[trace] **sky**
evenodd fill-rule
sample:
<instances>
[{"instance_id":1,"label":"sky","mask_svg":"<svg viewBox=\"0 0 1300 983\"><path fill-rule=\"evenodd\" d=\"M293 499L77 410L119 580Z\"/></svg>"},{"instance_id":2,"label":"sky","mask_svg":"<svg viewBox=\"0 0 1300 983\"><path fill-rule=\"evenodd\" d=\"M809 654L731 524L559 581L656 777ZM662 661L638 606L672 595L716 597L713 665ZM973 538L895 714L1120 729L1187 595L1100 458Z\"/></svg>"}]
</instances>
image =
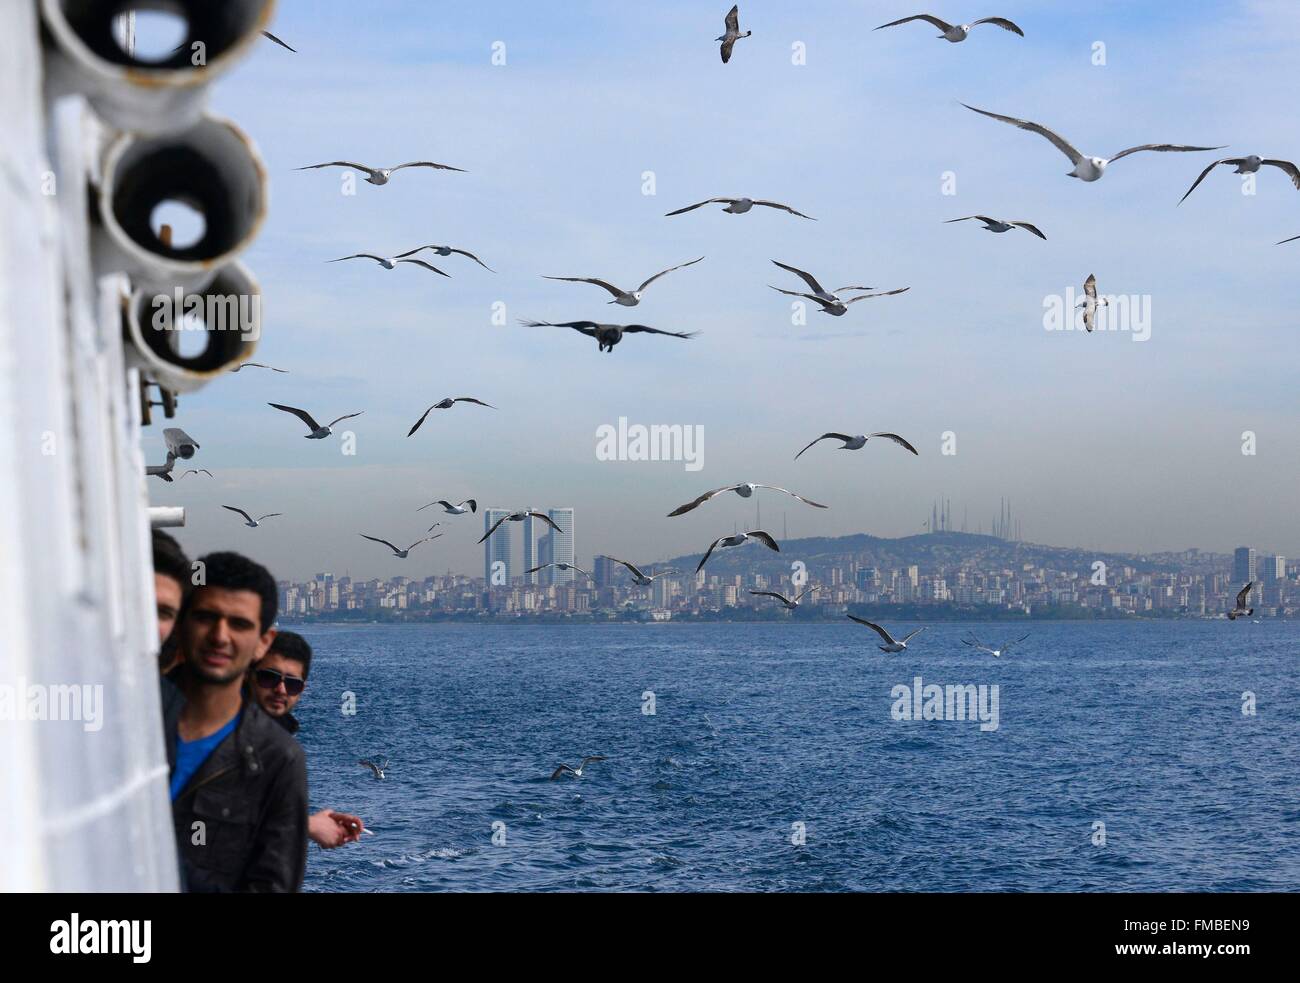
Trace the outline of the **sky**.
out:
<instances>
[{"instance_id":1,"label":"sky","mask_svg":"<svg viewBox=\"0 0 1300 983\"><path fill-rule=\"evenodd\" d=\"M232 118L256 140L270 173L270 217L244 259L263 286L265 325L255 358L290 374L245 370L183 397L176 419L203 447L188 465L215 473L149 485L153 504L185 505L187 550L242 549L285 578L482 573L481 519L415 511L439 497L507 508L574 506L578 563L605 552L643 563L692 552L756 519L755 504L728 495L678 519L665 514L709 488L746 480L781 485L832 507L818 511L772 493L761 502L763 525L789 536L918 534L939 496L976 532L1009 496L1026 540L1109 551L1188 549L1300 552L1293 510L1300 448L1295 382L1298 243L1273 245L1300 232L1300 195L1281 171L1265 168L1251 197L1228 167L1216 169L1181 207L1177 201L1206 163L1236 153L1300 160L1300 124L1291 106L1300 5L1289 2L1013 2L931 9L942 17L1006 15L1023 27L1025 39L986 25L955 45L921 22L875 32L875 25L920 11L909 2L744 2L741 27L752 31L724 67L717 56L725 4L290 2L281 2L272 29L299 53L265 42L212 89L211 111ZM1092 272L1102 292L1150 299L1150 336L1044 330L1044 299L1079 289ZM627 422L703 427L703 469L677 461L599 461L597 428ZM968 111L961 103L1050 125L1092 156L1152 141L1228 147L1218 154L1133 154L1091 185L1066 177L1070 162L1044 139ZM802 286L773 259L810 271L831 288L850 283L911 290L793 325L791 300L767 288ZM519 319L612 321L701 333L691 340L630 335L609 355L576 331L519 325ZM341 169L294 170L338 158L384 165L429 158L467 171L405 170L388 185L341 194ZM391 255L427 243L458 245L483 258L495 275L460 257L428 258L453 276L332 259L361 251ZM706 260L654 283L637 309L609 306L601 289L542 276L600 276L625 287L699 255ZM325 420L361 409L350 457L337 437L314 442L270 401L303 407ZM737 217L709 207L668 219L665 212L712 197L742 195L786 202L818 222L763 208ZM921 454L878 440L851 454L826 441L794 462L797 450L824 431L902 433ZM986 232L975 222L943 223L974 212L1034 222L1049 238ZM413 438L405 433L428 405L445 396L476 396L499 408L435 411ZM440 518L443 537L398 561L360 533L409 544ZM220 505L285 514L253 530ZM158 419L143 438L151 464L165 453ZM1256 454L1242 454L1242 432L1255 433Z\"/></svg>"}]
</instances>

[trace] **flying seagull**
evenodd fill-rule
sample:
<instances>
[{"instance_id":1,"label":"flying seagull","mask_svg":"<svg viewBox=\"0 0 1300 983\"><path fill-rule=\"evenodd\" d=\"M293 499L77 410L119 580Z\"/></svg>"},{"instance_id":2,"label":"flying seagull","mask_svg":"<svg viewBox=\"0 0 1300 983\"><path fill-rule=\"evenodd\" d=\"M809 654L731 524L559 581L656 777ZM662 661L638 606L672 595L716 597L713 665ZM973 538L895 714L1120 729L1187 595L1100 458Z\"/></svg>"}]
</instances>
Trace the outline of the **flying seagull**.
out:
<instances>
[{"instance_id":1,"label":"flying seagull","mask_svg":"<svg viewBox=\"0 0 1300 983\"><path fill-rule=\"evenodd\" d=\"M598 755L584 757L576 769L566 764L560 764L556 769L551 776L551 780L556 780L567 771L577 777L581 777L584 769L588 763L607 760L606 756Z\"/></svg>"},{"instance_id":2,"label":"flying seagull","mask_svg":"<svg viewBox=\"0 0 1300 983\"><path fill-rule=\"evenodd\" d=\"M762 530L755 530L751 532L721 537L713 541L699 563L695 572L699 572L716 549L736 547L743 544L752 538L773 551L780 551L779 545L770 534Z\"/></svg>"},{"instance_id":3,"label":"flying seagull","mask_svg":"<svg viewBox=\"0 0 1300 983\"><path fill-rule=\"evenodd\" d=\"M1234 609L1228 613L1227 617L1231 620L1235 620L1239 617L1249 616L1253 615L1253 608L1246 607L1250 591L1254 585L1253 581L1246 584L1237 595Z\"/></svg>"},{"instance_id":4,"label":"flying seagull","mask_svg":"<svg viewBox=\"0 0 1300 983\"><path fill-rule=\"evenodd\" d=\"M318 423L307 411L280 404L268 403L272 407L282 411L290 413L296 416L306 424L310 432L305 435L306 439L323 439L331 434L334 425L344 420L362 415L362 411L342 416L323 426Z\"/></svg>"},{"instance_id":5,"label":"flying seagull","mask_svg":"<svg viewBox=\"0 0 1300 983\"><path fill-rule=\"evenodd\" d=\"M903 18L880 26L873 30L878 30L920 20L928 22L941 31L940 37L952 43L964 41L973 27L982 24L993 24L1024 38L1024 32L1014 23L1006 18L998 17L981 18L970 23L957 25L949 24L937 17L927 14L921 14Z\"/></svg>"},{"instance_id":6,"label":"flying seagull","mask_svg":"<svg viewBox=\"0 0 1300 983\"><path fill-rule=\"evenodd\" d=\"M1198 152L1224 148L1165 144L1146 144L1125 149L1108 159L1085 156L1061 136L1040 124L990 112L962 103L965 107L985 116L1005 122L1045 137L1071 160L1075 168L1067 175L1088 182L1098 181L1102 176L1108 165L1126 156L1143 151L1172 152Z\"/></svg>"},{"instance_id":7,"label":"flying seagull","mask_svg":"<svg viewBox=\"0 0 1300 983\"><path fill-rule=\"evenodd\" d=\"M1287 173L1296 189L1300 189L1300 169L1292 162L1274 159L1263 159L1255 154L1239 158L1226 158L1211 163L1201 173L1180 201L1180 205L1196 188L1215 167L1224 164L1234 165L1236 169L1233 173L1240 174L1257 173L1263 165L1275 166Z\"/></svg>"},{"instance_id":8,"label":"flying seagull","mask_svg":"<svg viewBox=\"0 0 1300 983\"><path fill-rule=\"evenodd\" d=\"M572 570L582 574L587 577L589 581L595 581L590 573L575 565L564 562L551 562L534 567L524 571L529 574L537 572L548 567L553 567L562 571Z\"/></svg>"},{"instance_id":9,"label":"flying seagull","mask_svg":"<svg viewBox=\"0 0 1300 983\"><path fill-rule=\"evenodd\" d=\"M297 168L297 170L316 169L334 166L340 166L354 169L367 174L366 181L377 186L386 185L395 172L404 168L421 167L465 173L462 169L443 164L426 161L409 162L389 168L372 168L363 164L347 161L335 161Z\"/></svg>"},{"instance_id":10,"label":"flying seagull","mask_svg":"<svg viewBox=\"0 0 1300 983\"><path fill-rule=\"evenodd\" d=\"M245 362L231 370L232 373L237 373L243 369L250 367L267 369L276 373L287 374L289 370L284 370L260 363L254 362Z\"/></svg>"},{"instance_id":11,"label":"flying seagull","mask_svg":"<svg viewBox=\"0 0 1300 983\"><path fill-rule=\"evenodd\" d=\"M1087 332L1092 332L1096 325L1097 307L1102 306L1108 306L1108 299L1104 298L1098 299L1095 274L1090 274L1084 284L1084 290L1085 296L1076 307L1083 306L1083 320Z\"/></svg>"},{"instance_id":12,"label":"flying seagull","mask_svg":"<svg viewBox=\"0 0 1300 983\"><path fill-rule=\"evenodd\" d=\"M451 277L447 273L422 260L410 258L401 258L397 257L389 258L367 253L361 253L327 261L331 263L357 259L370 259L376 261L386 270L394 270L398 264L406 263L420 266L445 277Z\"/></svg>"},{"instance_id":13,"label":"flying seagull","mask_svg":"<svg viewBox=\"0 0 1300 983\"><path fill-rule=\"evenodd\" d=\"M467 512L474 513L477 509L477 502L473 499L468 499L456 505L452 504L446 500L439 500L421 507L416 511L421 511L434 505L442 506L445 513L452 515L461 515Z\"/></svg>"},{"instance_id":14,"label":"flying seagull","mask_svg":"<svg viewBox=\"0 0 1300 983\"><path fill-rule=\"evenodd\" d=\"M364 534L360 534L362 538L382 544L388 547L393 553L395 557L405 559L415 547L433 539L439 538L442 534L439 534L419 540L404 549L400 549L391 543L385 540Z\"/></svg>"},{"instance_id":15,"label":"flying seagull","mask_svg":"<svg viewBox=\"0 0 1300 983\"><path fill-rule=\"evenodd\" d=\"M635 584L639 586L650 586L654 580L658 578L674 572L672 569L661 571L651 575L646 574L633 564L625 560L610 556L609 559L626 567L629 571Z\"/></svg>"},{"instance_id":16,"label":"flying seagull","mask_svg":"<svg viewBox=\"0 0 1300 983\"><path fill-rule=\"evenodd\" d=\"M474 254L462 249L444 245L425 245L398 255L397 259L406 258L424 250L432 250L438 256L445 257L455 254L466 256L491 272L496 272L489 267L478 257Z\"/></svg>"},{"instance_id":17,"label":"flying seagull","mask_svg":"<svg viewBox=\"0 0 1300 983\"><path fill-rule=\"evenodd\" d=\"M268 31L262 31L261 34L266 38L283 47L292 52L296 53L296 50Z\"/></svg>"},{"instance_id":18,"label":"flying seagull","mask_svg":"<svg viewBox=\"0 0 1300 983\"><path fill-rule=\"evenodd\" d=\"M772 591L767 591L749 590L750 595L766 596L774 598L781 602L787 610L795 610L799 605L803 597L821 589L819 585L806 589L800 592L792 599L778 592Z\"/></svg>"},{"instance_id":19,"label":"flying seagull","mask_svg":"<svg viewBox=\"0 0 1300 983\"><path fill-rule=\"evenodd\" d=\"M907 648L907 641L915 635L925 630L925 627L918 628L897 640L885 629L874 623L850 614L848 618L873 630L881 637L885 644L879 647L881 651L889 653L901 653Z\"/></svg>"},{"instance_id":20,"label":"flying seagull","mask_svg":"<svg viewBox=\"0 0 1300 983\"><path fill-rule=\"evenodd\" d=\"M385 778L385 772L389 762L387 758L383 758L378 762L363 759L358 761L359 765L369 769L377 780L381 780Z\"/></svg>"},{"instance_id":21,"label":"flying seagull","mask_svg":"<svg viewBox=\"0 0 1300 983\"><path fill-rule=\"evenodd\" d=\"M213 477L212 473L206 469L187 469L181 476L182 479L190 474L205 474L211 477Z\"/></svg>"},{"instance_id":22,"label":"flying seagull","mask_svg":"<svg viewBox=\"0 0 1300 983\"><path fill-rule=\"evenodd\" d=\"M739 26L738 3L726 14L725 23L726 30L724 34L714 40L721 42L721 59L724 64L729 63L734 45L739 39L746 38L752 35L752 31L740 32Z\"/></svg>"},{"instance_id":23,"label":"flying seagull","mask_svg":"<svg viewBox=\"0 0 1300 983\"><path fill-rule=\"evenodd\" d=\"M813 507L824 509L829 507L805 498L784 488L760 483L744 482L707 491L692 501L678 507L668 514L668 517L675 517L691 511L715 497L726 492L734 492L742 498L748 498L752 496L756 489L762 488L778 491Z\"/></svg>"},{"instance_id":24,"label":"flying seagull","mask_svg":"<svg viewBox=\"0 0 1300 983\"><path fill-rule=\"evenodd\" d=\"M563 533L561 528L545 514L529 510L525 510L511 513L502 517L495 522L478 542L480 544L487 540L505 521L522 521L529 516L540 519L557 531Z\"/></svg>"},{"instance_id":25,"label":"flying seagull","mask_svg":"<svg viewBox=\"0 0 1300 983\"><path fill-rule=\"evenodd\" d=\"M259 516L255 519L242 509L230 506L223 505L222 508L235 512L243 517L247 526L251 528L255 528L259 526L261 522L267 518L281 516L283 513L272 513Z\"/></svg>"},{"instance_id":26,"label":"flying seagull","mask_svg":"<svg viewBox=\"0 0 1300 983\"><path fill-rule=\"evenodd\" d=\"M1005 642L1000 648L996 649L982 644L973 635L971 639L960 639L963 643L973 647L978 651L985 652L996 657L1009 653L1013 645L1017 645L1030 636L1027 634L1016 640Z\"/></svg>"},{"instance_id":27,"label":"flying seagull","mask_svg":"<svg viewBox=\"0 0 1300 983\"><path fill-rule=\"evenodd\" d=\"M984 230L996 233L1004 233L1015 227L1024 229L1044 240L1048 239L1037 227L1030 223L1021 221L1006 221L982 215L973 215L946 221L944 225L973 219L984 223Z\"/></svg>"},{"instance_id":28,"label":"flying seagull","mask_svg":"<svg viewBox=\"0 0 1300 983\"><path fill-rule=\"evenodd\" d=\"M812 441L795 455L795 460L817 443L826 439L836 439L844 442L840 449L853 451L861 449L871 438L879 437L888 439L903 447L915 455L919 456L918 452L912 444L899 435L887 432L880 432L869 434L861 434L853 436L834 432L828 432Z\"/></svg>"},{"instance_id":29,"label":"flying seagull","mask_svg":"<svg viewBox=\"0 0 1300 983\"><path fill-rule=\"evenodd\" d=\"M635 290L626 291L606 281L597 278L577 277L562 277L546 276L542 278L567 282L579 282L593 284L601 287L613 295L614 299L606 303L630 307L636 306L640 303L643 293L649 285L667 274L702 261L706 257L702 257L659 272L642 282Z\"/></svg>"},{"instance_id":30,"label":"flying seagull","mask_svg":"<svg viewBox=\"0 0 1300 983\"><path fill-rule=\"evenodd\" d=\"M547 322L521 320L522 324L529 327L544 326L569 327L598 340L599 351L612 352L613 348L621 341L625 333L648 333L686 339L696 336L700 332L672 332L637 324L624 325L604 324L591 321Z\"/></svg>"},{"instance_id":31,"label":"flying seagull","mask_svg":"<svg viewBox=\"0 0 1300 983\"><path fill-rule=\"evenodd\" d=\"M774 208L786 211L796 216L815 221L816 219L800 212L787 205L772 201L751 199L746 197L736 198L716 197L667 213L664 217L669 217L682 214L705 206L711 203L719 203L727 205L722 211L732 214L743 214L749 212L754 206L761 206Z\"/></svg>"},{"instance_id":32,"label":"flying seagull","mask_svg":"<svg viewBox=\"0 0 1300 983\"><path fill-rule=\"evenodd\" d=\"M813 292L811 294L787 290L769 285L773 289L790 296L798 296L818 303L824 313L840 316L846 313L849 305L860 300L883 296L889 296L905 292L911 288L904 288L878 293L868 293L848 299L841 299L837 294L849 291L872 291L875 287L861 286L848 286L839 288L833 293L824 289L811 274L773 259L775 265L800 277Z\"/></svg>"},{"instance_id":33,"label":"flying seagull","mask_svg":"<svg viewBox=\"0 0 1300 983\"><path fill-rule=\"evenodd\" d=\"M496 408L474 397L447 397L427 408L408 433L408 437L412 436L421 426L431 411L435 409L445 410L451 408L456 402L465 402L489 408Z\"/></svg>"}]
</instances>

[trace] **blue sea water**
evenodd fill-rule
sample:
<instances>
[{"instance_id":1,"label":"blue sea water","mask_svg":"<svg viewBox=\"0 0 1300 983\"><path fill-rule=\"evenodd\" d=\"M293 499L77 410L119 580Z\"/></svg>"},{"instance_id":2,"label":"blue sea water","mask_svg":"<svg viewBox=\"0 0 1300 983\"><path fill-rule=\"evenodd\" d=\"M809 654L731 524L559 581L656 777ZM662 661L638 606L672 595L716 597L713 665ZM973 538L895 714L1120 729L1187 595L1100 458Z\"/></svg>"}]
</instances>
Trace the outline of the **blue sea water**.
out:
<instances>
[{"instance_id":1,"label":"blue sea water","mask_svg":"<svg viewBox=\"0 0 1300 983\"><path fill-rule=\"evenodd\" d=\"M850 624L760 624L305 626L316 655L299 716L308 757L312 805L357 812L376 833L342 850L309 852L307 891L1251 891L1300 889L1300 689L1295 622L1149 622L932 625L901 656L880 653L869 630ZM926 683L999 685L999 728L990 732L969 721L893 720L891 691L920 675ZM1021 648L997 660L959 644L972 630L988 643L1015 637L1032 632ZM585 754L606 754L579 778L548 779L558 762L576 763ZM378 782L356 761L374 755L391 759L386 779ZM345 691L356 696L356 716L341 713ZM1257 714L1242 714L1244 692L1255 694Z\"/></svg>"}]
</instances>

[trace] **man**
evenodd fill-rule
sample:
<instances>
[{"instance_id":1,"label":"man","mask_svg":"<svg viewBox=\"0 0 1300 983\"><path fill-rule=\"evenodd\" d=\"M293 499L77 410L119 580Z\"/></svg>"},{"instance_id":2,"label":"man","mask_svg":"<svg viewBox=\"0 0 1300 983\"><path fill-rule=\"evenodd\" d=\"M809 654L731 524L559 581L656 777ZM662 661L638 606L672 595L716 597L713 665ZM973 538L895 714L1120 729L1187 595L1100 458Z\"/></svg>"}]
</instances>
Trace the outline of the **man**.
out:
<instances>
[{"instance_id":1,"label":"man","mask_svg":"<svg viewBox=\"0 0 1300 983\"><path fill-rule=\"evenodd\" d=\"M160 530L152 530L152 544L159 641L160 646L164 646L171 634L180 611L190 579L190 565L184 551L173 537Z\"/></svg>"},{"instance_id":2,"label":"man","mask_svg":"<svg viewBox=\"0 0 1300 983\"><path fill-rule=\"evenodd\" d=\"M299 891L305 871L307 836L307 790L305 757L297 742L253 701L245 698L244 683L250 666L264 655L276 636L277 587L267 569L236 553L220 552L204 556L205 581L191 592L176 630L179 666L164 679L164 717L174 822L183 877L188 891Z\"/></svg>"},{"instance_id":3,"label":"man","mask_svg":"<svg viewBox=\"0 0 1300 983\"><path fill-rule=\"evenodd\" d=\"M309 644L299 633L279 631L265 655L251 668L249 692L265 712L279 723L291 734L296 734L300 724L291 712L303 696L313 654ZM311 840L324 849L331 849L359 839L365 826L358 816L325 809L309 816L308 833Z\"/></svg>"}]
</instances>

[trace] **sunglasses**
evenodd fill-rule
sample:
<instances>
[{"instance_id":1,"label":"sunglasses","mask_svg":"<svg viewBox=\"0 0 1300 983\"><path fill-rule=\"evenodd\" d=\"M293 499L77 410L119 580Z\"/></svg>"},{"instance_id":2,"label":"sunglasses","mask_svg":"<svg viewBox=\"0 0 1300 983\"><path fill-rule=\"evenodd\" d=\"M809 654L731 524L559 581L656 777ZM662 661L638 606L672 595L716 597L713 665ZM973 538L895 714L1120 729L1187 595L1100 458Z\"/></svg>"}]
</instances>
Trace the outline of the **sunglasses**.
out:
<instances>
[{"instance_id":1,"label":"sunglasses","mask_svg":"<svg viewBox=\"0 0 1300 983\"><path fill-rule=\"evenodd\" d=\"M305 687L305 680L299 677L286 675L274 669L264 668L255 670L255 679L262 688L273 691L282 681L289 696L299 695Z\"/></svg>"}]
</instances>

